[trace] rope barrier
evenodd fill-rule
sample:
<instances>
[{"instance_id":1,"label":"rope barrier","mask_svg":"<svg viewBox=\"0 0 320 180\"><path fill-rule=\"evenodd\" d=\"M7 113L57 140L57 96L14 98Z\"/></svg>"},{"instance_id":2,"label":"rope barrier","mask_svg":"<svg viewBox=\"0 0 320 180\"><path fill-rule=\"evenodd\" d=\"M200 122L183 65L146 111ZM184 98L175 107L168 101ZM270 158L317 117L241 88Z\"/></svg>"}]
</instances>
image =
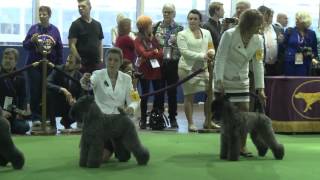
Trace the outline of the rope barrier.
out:
<instances>
[{"instance_id":1,"label":"rope barrier","mask_svg":"<svg viewBox=\"0 0 320 180\"><path fill-rule=\"evenodd\" d=\"M177 87L178 86L184 83L197 75L202 72L206 69L207 69L207 67L203 67L205 68L202 68L194 72L181 80L176 83L161 89L159 89L159 90L144 94L140 96L141 99L150 96L163 92L171 88Z\"/></svg>"},{"instance_id":2,"label":"rope barrier","mask_svg":"<svg viewBox=\"0 0 320 180\"><path fill-rule=\"evenodd\" d=\"M141 95L140 98L144 98L163 92L167 90L178 86L184 83L197 75L207 69L207 67L203 67L184 78L176 83L166 87L152 92ZM0 76L0 79L5 78L10 76L14 76L22 72L38 65L40 64L31 64L29 65L28 65L23 68L10 73L6 74ZM65 76L70 79L74 82L81 87L81 86L80 82L65 72L59 69L54 65L50 63L48 67L50 67L57 71L57 72L61 73Z\"/></svg>"},{"instance_id":3,"label":"rope barrier","mask_svg":"<svg viewBox=\"0 0 320 180\"><path fill-rule=\"evenodd\" d=\"M6 74L0 76L0 80L1 79L8 77L15 76L20 73L24 71L29 69L30 68L34 67L33 64L32 64L25 66L25 67L10 73Z\"/></svg>"},{"instance_id":4,"label":"rope barrier","mask_svg":"<svg viewBox=\"0 0 320 180\"><path fill-rule=\"evenodd\" d=\"M71 76L65 72L59 69L55 66L51 67L58 72L61 73L68 78L81 87L81 85L79 81L79 80L76 79Z\"/></svg>"},{"instance_id":5,"label":"rope barrier","mask_svg":"<svg viewBox=\"0 0 320 180\"><path fill-rule=\"evenodd\" d=\"M7 74L1 75L0 78L1 79L8 77L15 76L20 73L29 69L35 67L39 65L39 63L35 63L28 65L20 69ZM70 79L78 85L81 86L79 81L74 78L65 72L57 68L54 64L51 63L50 62L48 67L52 68L58 72L63 74L65 76ZM41 61L40 62L41 64Z\"/></svg>"}]
</instances>

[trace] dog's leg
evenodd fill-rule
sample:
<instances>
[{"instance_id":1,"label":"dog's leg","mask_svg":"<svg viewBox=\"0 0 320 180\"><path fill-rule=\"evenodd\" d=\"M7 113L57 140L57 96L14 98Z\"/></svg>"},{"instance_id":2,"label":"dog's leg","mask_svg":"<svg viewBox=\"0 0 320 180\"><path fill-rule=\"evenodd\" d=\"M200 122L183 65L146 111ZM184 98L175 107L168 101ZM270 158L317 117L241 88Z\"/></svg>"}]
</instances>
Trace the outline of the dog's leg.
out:
<instances>
[{"instance_id":1,"label":"dog's leg","mask_svg":"<svg viewBox=\"0 0 320 180\"><path fill-rule=\"evenodd\" d=\"M131 158L131 154L129 150L124 146L121 138L115 138L117 139L113 139L112 141L114 145L114 147L115 157L121 162L126 162Z\"/></svg>"},{"instance_id":2,"label":"dog's leg","mask_svg":"<svg viewBox=\"0 0 320 180\"><path fill-rule=\"evenodd\" d=\"M227 136L223 131L223 129L220 136L220 159L227 159L228 155L228 140Z\"/></svg>"},{"instance_id":3,"label":"dog's leg","mask_svg":"<svg viewBox=\"0 0 320 180\"><path fill-rule=\"evenodd\" d=\"M8 160L2 156L1 155L0 153L0 166L6 166L8 162Z\"/></svg>"},{"instance_id":4,"label":"dog's leg","mask_svg":"<svg viewBox=\"0 0 320 180\"><path fill-rule=\"evenodd\" d=\"M256 130L252 130L252 133L251 131L250 136L252 141L256 147L258 151L258 155L264 157L268 150L268 147L261 138L258 134Z\"/></svg>"},{"instance_id":5,"label":"dog's leg","mask_svg":"<svg viewBox=\"0 0 320 180\"><path fill-rule=\"evenodd\" d=\"M240 136L239 129L231 129L231 132L229 132L228 147L229 147L228 152L228 160L233 161L237 161L239 160L240 152Z\"/></svg>"},{"instance_id":6,"label":"dog's leg","mask_svg":"<svg viewBox=\"0 0 320 180\"><path fill-rule=\"evenodd\" d=\"M132 152L136 159L139 165L146 165L148 162L150 157L149 152L146 148L141 145L143 144L141 144L137 133L134 126L133 125L130 129L129 127L122 140L124 146L130 151Z\"/></svg>"},{"instance_id":7,"label":"dog's leg","mask_svg":"<svg viewBox=\"0 0 320 180\"><path fill-rule=\"evenodd\" d=\"M88 158L89 146L87 142L85 141L83 137L81 137L80 144L80 155L79 166L82 167L86 167L87 165Z\"/></svg>"},{"instance_id":8,"label":"dog's leg","mask_svg":"<svg viewBox=\"0 0 320 180\"><path fill-rule=\"evenodd\" d=\"M267 116L263 116L261 120L259 129L257 129L257 132L259 132L261 136L265 143L269 146L272 151L275 158L279 160L283 159L284 153L284 147L283 145L278 143L275 137L275 136L274 132L272 128L271 121Z\"/></svg>"},{"instance_id":9,"label":"dog's leg","mask_svg":"<svg viewBox=\"0 0 320 180\"><path fill-rule=\"evenodd\" d=\"M92 168L96 168L100 167L100 166L102 162L103 153L104 147L104 142L102 138L97 138L93 141L95 142L90 142L89 146L88 153L87 167Z\"/></svg>"},{"instance_id":10,"label":"dog's leg","mask_svg":"<svg viewBox=\"0 0 320 180\"><path fill-rule=\"evenodd\" d=\"M13 141L12 140L10 130L10 126L8 122L2 119L0 119L0 146L4 149L0 149L0 153L4 158L0 159L3 160L0 165L5 165L9 162L11 162L13 168L16 169L22 169L23 165L24 167L25 160L22 152L17 149Z\"/></svg>"}]
</instances>

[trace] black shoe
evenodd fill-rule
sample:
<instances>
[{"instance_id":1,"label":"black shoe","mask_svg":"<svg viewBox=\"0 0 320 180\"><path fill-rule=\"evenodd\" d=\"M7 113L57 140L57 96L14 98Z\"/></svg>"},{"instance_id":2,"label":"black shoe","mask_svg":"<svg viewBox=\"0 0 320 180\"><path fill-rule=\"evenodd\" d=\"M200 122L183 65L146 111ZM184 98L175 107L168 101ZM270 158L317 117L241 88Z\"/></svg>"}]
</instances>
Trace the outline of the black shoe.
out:
<instances>
[{"instance_id":1,"label":"black shoe","mask_svg":"<svg viewBox=\"0 0 320 180\"><path fill-rule=\"evenodd\" d=\"M242 156L246 158L254 157L252 156L254 155L250 152L240 152L240 156Z\"/></svg>"},{"instance_id":2,"label":"black shoe","mask_svg":"<svg viewBox=\"0 0 320 180\"><path fill-rule=\"evenodd\" d=\"M139 124L140 129L146 129L147 126L146 121L141 121L140 119Z\"/></svg>"},{"instance_id":3,"label":"black shoe","mask_svg":"<svg viewBox=\"0 0 320 180\"><path fill-rule=\"evenodd\" d=\"M170 119L170 126L171 124L170 128L178 128L179 127L175 118L171 118L173 119Z\"/></svg>"}]
</instances>

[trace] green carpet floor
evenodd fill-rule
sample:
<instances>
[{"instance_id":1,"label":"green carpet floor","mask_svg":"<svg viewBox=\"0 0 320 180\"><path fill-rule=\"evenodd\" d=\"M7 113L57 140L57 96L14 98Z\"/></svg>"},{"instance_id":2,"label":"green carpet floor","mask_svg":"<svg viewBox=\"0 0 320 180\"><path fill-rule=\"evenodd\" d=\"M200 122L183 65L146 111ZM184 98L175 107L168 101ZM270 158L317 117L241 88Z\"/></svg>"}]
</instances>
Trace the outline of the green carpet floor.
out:
<instances>
[{"instance_id":1,"label":"green carpet floor","mask_svg":"<svg viewBox=\"0 0 320 180\"><path fill-rule=\"evenodd\" d=\"M284 160L274 160L270 150L265 158L256 157L248 159L241 158L239 162L230 162L219 160L219 134L180 134L172 132L140 132L140 136L145 146L148 147L151 153L151 160L147 166L137 166L134 157L128 163L120 163L113 159L98 169L89 169L78 167L79 151L78 147L80 135L39 137L33 136L18 136L14 137L15 144L24 152L26 159L26 164L22 171L12 170L11 166L4 167L0 167L0 180L107 180L165 180L170 179L193 180L229 180L233 179L246 180L320 180L320 142L319 144L320 135L277 135L278 139L285 145L286 153ZM256 154L256 152L250 140L248 140L248 149Z\"/></svg>"}]
</instances>

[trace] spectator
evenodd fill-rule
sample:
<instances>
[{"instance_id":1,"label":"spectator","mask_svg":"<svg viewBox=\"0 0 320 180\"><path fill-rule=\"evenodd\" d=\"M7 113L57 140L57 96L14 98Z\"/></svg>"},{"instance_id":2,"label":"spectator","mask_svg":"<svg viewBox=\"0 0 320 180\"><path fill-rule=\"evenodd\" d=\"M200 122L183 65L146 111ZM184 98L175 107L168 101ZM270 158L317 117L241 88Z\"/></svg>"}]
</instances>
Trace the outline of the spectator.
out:
<instances>
[{"instance_id":1,"label":"spectator","mask_svg":"<svg viewBox=\"0 0 320 180\"><path fill-rule=\"evenodd\" d=\"M14 112L13 105L23 111L26 107L26 94L25 79L22 75L18 75L0 79L0 104L3 109L3 115L10 123L11 133L16 134L25 134L30 128L29 123L25 120L23 116L15 111ZM11 73L16 70L16 66L19 58L19 54L17 50L12 48L6 48L3 52L1 65L0 72L0 76Z\"/></svg>"},{"instance_id":2,"label":"spectator","mask_svg":"<svg viewBox=\"0 0 320 180\"><path fill-rule=\"evenodd\" d=\"M121 71L130 74L128 75L132 75L133 67L134 61L135 63L136 57L134 43L134 39L132 39L129 35L131 31L131 21L129 18L125 18L119 21L118 28L119 35L116 40L115 46L120 48L121 49L123 53L124 59L123 63L120 68Z\"/></svg>"},{"instance_id":3,"label":"spectator","mask_svg":"<svg viewBox=\"0 0 320 180\"><path fill-rule=\"evenodd\" d=\"M288 18L286 14L282 13L278 13L277 18L277 22L274 24L279 27L283 30L283 34L284 33L284 29L287 27L288 23Z\"/></svg>"},{"instance_id":4,"label":"spectator","mask_svg":"<svg viewBox=\"0 0 320 180\"><path fill-rule=\"evenodd\" d=\"M153 31L156 38L160 44L160 45L164 50L164 60L162 70L162 84L165 86L163 87L172 85L178 82L179 79L178 74L178 62L180 57L180 53L177 44L177 36L178 32L182 31L183 27L175 22L174 20L176 13L174 4L168 3L162 7L163 20L158 22L154 27ZM176 117L177 113L177 87L173 87L175 88L170 88L167 92L168 97L169 117L171 128L178 128ZM160 109L164 109L164 104L162 104Z\"/></svg>"},{"instance_id":5,"label":"spectator","mask_svg":"<svg viewBox=\"0 0 320 180\"><path fill-rule=\"evenodd\" d=\"M285 54L284 69L284 74L290 76L305 76L310 75L311 63L317 63L318 56L317 49L317 41L315 32L309 28L312 22L310 14L307 12L301 11L296 13L296 26L293 28L288 28L285 33L285 37L283 45L286 50Z\"/></svg>"},{"instance_id":6,"label":"spectator","mask_svg":"<svg viewBox=\"0 0 320 180\"><path fill-rule=\"evenodd\" d=\"M163 56L162 49L157 41L154 37L152 33L152 21L150 17L142 15L138 18L136 23L138 30L137 38L135 40L135 47L138 58L135 64L138 70L144 75L139 79L141 87L142 94L149 93L150 89L150 82L152 85L154 91L158 90L162 88L161 79L162 58ZM140 129L146 129L147 107L148 97L141 99L141 114ZM162 110L163 100L163 92L155 95L153 103L153 110L158 110L156 111Z\"/></svg>"},{"instance_id":7,"label":"spectator","mask_svg":"<svg viewBox=\"0 0 320 180\"><path fill-rule=\"evenodd\" d=\"M74 120L69 118L68 114L70 107L76 99L80 97L81 89L78 84L77 84L63 74L62 72L66 73L72 77L76 80L80 80L82 75L79 71L80 67L80 60L76 58L70 54L67 59L66 64L56 66L57 70L53 70L48 77L48 112L50 119L51 126L56 129L56 122L55 118L58 116L62 118L60 122L64 127L64 128L69 130Z\"/></svg>"},{"instance_id":8,"label":"spectator","mask_svg":"<svg viewBox=\"0 0 320 180\"><path fill-rule=\"evenodd\" d=\"M179 49L182 55L179 62L178 69L179 77L182 79L186 77L192 73L200 68L204 68L207 61L212 60L215 51L213 45L212 38L209 31L204 29L200 28L200 24L202 19L201 13L198 10L194 9L188 13L188 28L178 33L178 41L177 39ZM182 85L183 89L184 97L184 109L185 113L188 123L188 130L191 132L196 132L198 128L194 125L193 118L193 98L195 93L203 91L206 91L209 76L208 71L201 73L195 77L188 81ZM204 107L207 107L206 103L211 102L211 100L207 100ZM206 112L206 109L203 111Z\"/></svg>"},{"instance_id":9,"label":"spectator","mask_svg":"<svg viewBox=\"0 0 320 180\"><path fill-rule=\"evenodd\" d=\"M283 39L283 35L280 28L272 25L273 14L273 10L265 6L260 6L257 10L263 15L264 19L263 27L262 32L264 43L264 54L265 72L266 70L265 75L270 76L280 75L281 74L280 69L282 69L277 67L279 66L283 67L280 65L284 61L279 62L278 55L278 44L282 43Z\"/></svg>"},{"instance_id":10,"label":"spectator","mask_svg":"<svg viewBox=\"0 0 320 180\"><path fill-rule=\"evenodd\" d=\"M240 18L240 15L245 11L251 8L251 5L249 1L247 0L238 0L236 4L236 15L235 13L234 17L239 18Z\"/></svg>"},{"instance_id":11,"label":"spectator","mask_svg":"<svg viewBox=\"0 0 320 180\"><path fill-rule=\"evenodd\" d=\"M69 30L69 46L72 53L76 58L81 60L81 68L80 70L82 73L87 72L92 72L95 70L103 68L103 50L102 39L104 38L102 29L101 24L90 16L91 9L91 5L90 0L78 0L78 9L81 17L76 20L72 22L71 26Z\"/></svg>"},{"instance_id":12,"label":"spectator","mask_svg":"<svg viewBox=\"0 0 320 180\"><path fill-rule=\"evenodd\" d=\"M119 35L119 32L118 27L121 20L126 18L127 19L124 14L120 13L119 13L116 18L117 24L116 26L111 29L111 35L112 45L115 46L116 44L116 40ZM135 37L135 35L132 31L131 33L131 28L130 30L129 35L134 41Z\"/></svg>"},{"instance_id":13,"label":"spectator","mask_svg":"<svg viewBox=\"0 0 320 180\"><path fill-rule=\"evenodd\" d=\"M227 19L227 18L223 20L222 25L223 25L223 29L225 30L235 27L239 22L240 15L246 10L250 9L251 7L251 5L249 1L247 0L237 0L236 7L236 12L233 16L233 20L228 22L226 19Z\"/></svg>"},{"instance_id":14,"label":"spectator","mask_svg":"<svg viewBox=\"0 0 320 180\"><path fill-rule=\"evenodd\" d=\"M31 64L36 61L42 60L43 58L42 54L39 50L38 45L38 39L40 35L47 35L51 36L54 41L55 42L51 42L53 46L50 54L48 54L46 58L52 63L56 65L62 64L62 60L63 46L61 40L60 33L57 27L51 24L50 24L49 20L51 16L51 11L50 7L46 6L39 6L39 15L40 23L31 26L23 42L23 47L28 51L27 64ZM39 67L33 68L28 70L28 81L30 96L30 109L31 107L33 126L34 126L33 130L39 130L40 126L40 106L41 94L42 80L42 76L47 76L42 74L42 70L41 66L37 66Z\"/></svg>"},{"instance_id":15,"label":"spectator","mask_svg":"<svg viewBox=\"0 0 320 180\"><path fill-rule=\"evenodd\" d=\"M239 25L224 32L221 39L215 59L214 74L215 72L215 92L229 96L231 102L235 104L241 111L249 111L249 76L248 78L249 70L249 63L252 62L256 90L258 91L258 95L263 99L265 99L264 88L264 79L263 56L263 39L258 34L263 23L263 17L259 11L255 10L246 10L240 17ZM240 151L242 156L251 156L253 155L246 150L246 140L247 134L241 134L240 137L241 143L241 147Z\"/></svg>"},{"instance_id":16,"label":"spectator","mask_svg":"<svg viewBox=\"0 0 320 180\"><path fill-rule=\"evenodd\" d=\"M221 24L219 20L224 17L224 12L223 3L219 2L211 2L209 6L209 14L210 16L208 22L205 23L203 27L205 29L209 30L211 34L212 39L215 49L216 50L217 50L223 30Z\"/></svg>"}]
</instances>

